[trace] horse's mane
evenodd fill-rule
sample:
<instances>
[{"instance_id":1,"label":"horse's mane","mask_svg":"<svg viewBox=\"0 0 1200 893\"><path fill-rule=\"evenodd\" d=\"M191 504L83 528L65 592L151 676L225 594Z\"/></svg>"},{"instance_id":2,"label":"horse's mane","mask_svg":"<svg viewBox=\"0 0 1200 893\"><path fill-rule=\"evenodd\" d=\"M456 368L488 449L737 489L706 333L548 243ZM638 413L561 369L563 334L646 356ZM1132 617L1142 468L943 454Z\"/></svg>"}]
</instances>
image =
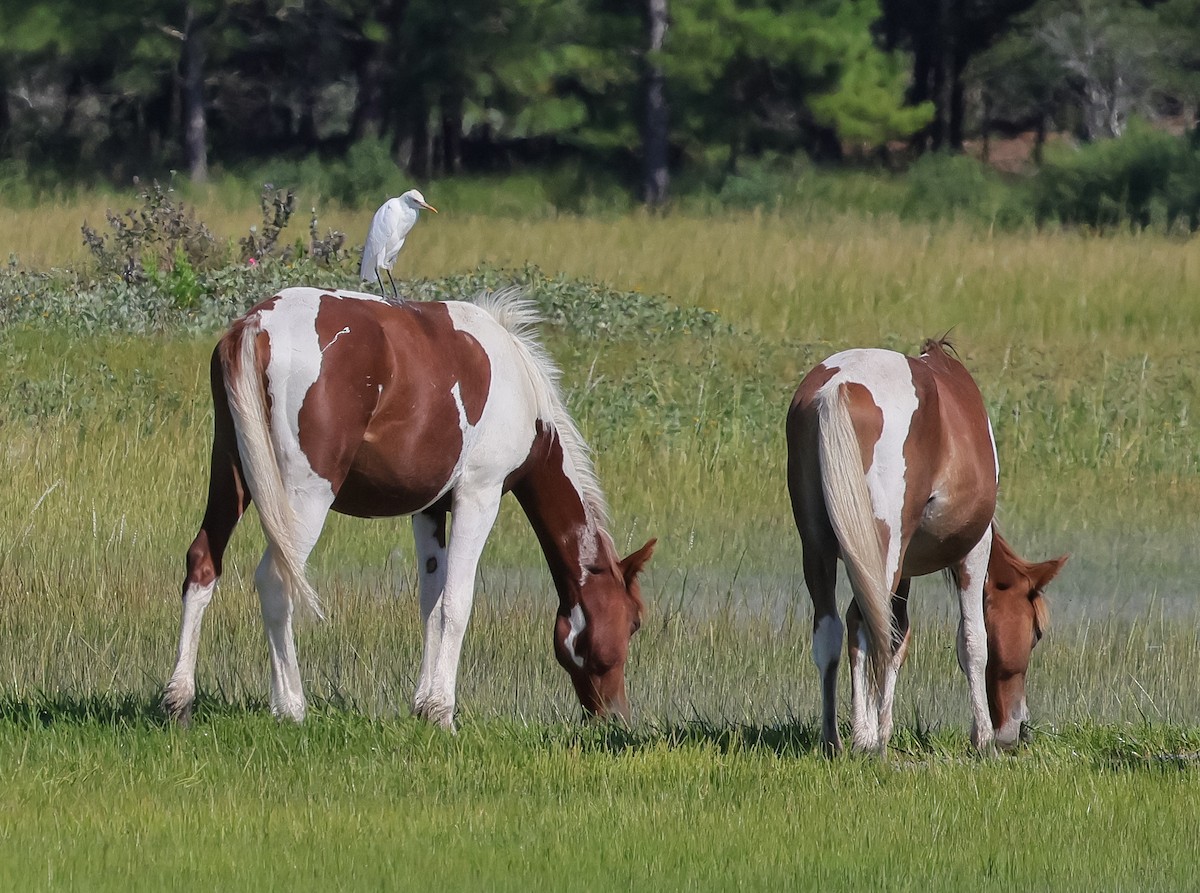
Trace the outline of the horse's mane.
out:
<instances>
[{"instance_id":1,"label":"horse's mane","mask_svg":"<svg viewBox=\"0 0 1200 893\"><path fill-rule=\"evenodd\" d=\"M538 417L547 423L558 438L563 451L573 465L585 504L591 511L600 527L607 531L609 524L609 510L594 467L590 449L565 406L559 385L561 372L537 336L537 330L542 320L536 305L526 297L519 287L514 286L493 291L483 291L471 302L487 313L513 337L526 364L535 390Z\"/></svg>"},{"instance_id":2,"label":"horse's mane","mask_svg":"<svg viewBox=\"0 0 1200 893\"><path fill-rule=\"evenodd\" d=\"M938 351L945 355L961 361L958 353L954 345L950 339L950 330L938 338L933 338L927 339L923 342L920 353L926 355L934 351Z\"/></svg>"},{"instance_id":3,"label":"horse's mane","mask_svg":"<svg viewBox=\"0 0 1200 893\"><path fill-rule=\"evenodd\" d=\"M1003 561L1027 576L1031 576L1035 564L1020 557L1001 534L997 523L993 520L992 529L993 534L992 549L994 555L998 549ZM1034 609L1036 627L1040 635L1047 629L1049 622L1049 606L1044 594L1039 590L1035 590L1032 597L1032 602Z\"/></svg>"}]
</instances>

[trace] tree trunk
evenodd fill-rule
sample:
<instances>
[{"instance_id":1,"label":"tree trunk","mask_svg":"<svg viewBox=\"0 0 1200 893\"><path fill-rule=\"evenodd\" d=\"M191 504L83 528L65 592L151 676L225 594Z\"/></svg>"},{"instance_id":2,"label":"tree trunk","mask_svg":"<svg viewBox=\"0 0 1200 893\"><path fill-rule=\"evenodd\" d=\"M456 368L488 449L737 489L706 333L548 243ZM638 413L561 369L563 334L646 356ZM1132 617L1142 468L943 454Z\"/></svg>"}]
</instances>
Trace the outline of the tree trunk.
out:
<instances>
[{"instance_id":1,"label":"tree trunk","mask_svg":"<svg viewBox=\"0 0 1200 893\"><path fill-rule=\"evenodd\" d=\"M981 150L981 160L984 165L990 163L992 102L988 93L984 91L982 102L982 110L980 126Z\"/></svg>"},{"instance_id":2,"label":"tree trunk","mask_svg":"<svg viewBox=\"0 0 1200 893\"><path fill-rule=\"evenodd\" d=\"M12 124L11 111L9 103L7 78L0 73L0 150L10 151L14 148L10 145Z\"/></svg>"},{"instance_id":3,"label":"tree trunk","mask_svg":"<svg viewBox=\"0 0 1200 893\"><path fill-rule=\"evenodd\" d=\"M408 164L409 174L421 180L427 180L431 175L430 133L428 123L429 111L421 101L414 99L408 122L412 148Z\"/></svg>"},{"instance_id":4,"label":"tree trunk","mask_svg":"<svg viewBox=\"0 0 1200 893\"><path fill-rule=\"evenodd\" d=\"M459 93L448 93L442 96L441 114L442 173L454 176L462 171L462 140L464 99Z\"/></svg>"},{"instance_id":5,"label":"tree trunk","mask_svg":"<svg viewBox=\"0 0 1200 893\"><path fill-rule=\"evenodd\" d=\"M663 49L669 18L668 0L647 0L648 46L645 74L645 99L644 162L645 166L643 194L644 203L652 207L662 206L667 199L669 180L669 111L665 94L665 75L655 56Z\"/></svg>"},{"instance_id":6,"label":"tree trunk","mask_svg":"<svg viewBox=\"0 0 1200 893\"><path fill-rule=\"evenodd\" d=\"M385 67L382 60L382 46L374 41L364 41L355 55L355 75L357 83L356 99L349 129L349 142L354 143L368 137L379 137L383 132L384 119L383 98L383 79Z\"/></svg>"},{"instance_id":7,"label":"tree trunk","mask_svg":"<svg viewBox=\"0 0 1200 893\"><path fill-rule=\"evenodd\" d=\"M962 152L964 139L965 104L965 92L962 78L963 66L958 58L958 53L954 52L950 65L951 75L951 80L949 92L948 135L948 147L956 152Z\"/></svg>"},{"instance_id":8,"label":"tree trunk","mask_svg":"<svg viewBox=\"0 0 1200 893\"><path fill-rule=\"evenodd\" d=\"M909 92L911 104L918 105L933 98L932 91L932 52L926 35L914 33L913 72L913 81ZM931 124L914 134L910 141L911 148L917 153L924 153L928 147L933 125Z\"/></svg>"},{"instance_id":9,"label":"tree trunk","mask_svg":"<svg viewBox=\"0 0 1200 893\"><path fill-rule=\"evenodd\" d=\"M185 10L185 19L181 65L182 82L181 96L185 161L192 181L200 184L207 180L207 125L204 98L204 72L205 52L203 42L203 26L198 22L192 3L187 3Z\"/></svg>"}]
</instances>

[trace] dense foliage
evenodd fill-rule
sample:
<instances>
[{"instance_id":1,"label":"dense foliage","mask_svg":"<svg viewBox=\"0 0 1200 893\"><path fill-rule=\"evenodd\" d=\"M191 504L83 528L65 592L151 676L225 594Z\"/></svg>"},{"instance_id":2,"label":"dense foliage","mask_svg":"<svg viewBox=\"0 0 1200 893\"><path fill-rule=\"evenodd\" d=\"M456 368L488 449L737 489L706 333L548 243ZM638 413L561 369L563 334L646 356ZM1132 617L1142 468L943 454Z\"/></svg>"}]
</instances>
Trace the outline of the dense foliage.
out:
<instances>
[{"instance_id":1,"label":"dense foliage","mask_svg":"<svg viewBox=\"0 0 1200 893\"><path fill-rule=\"evenodd\" d=\"M200 182L214 169L244 168L269 157L347 162L323 195L354 203L395 189L397 163L417 178L570 162L632 190L644 165L668 166L683 184L720 182L765 156L801 154L823 160L886 157L902 145L962 150L971 139L1019 131L1036 132L1039 148L1053 131L1093 140L1122 135L1133 115L1187 125L1200 94L1200 0L1146 4L1123 0L967 0L935 4L905 0L729 0L549 3L544 0L472 0L448 5L427 0L289 0L88 2L0 0L0 178L40 193L67 179L122 182L179 168ZM652 88L656 113L646 116Z\"/></svg>"}]
</instances>

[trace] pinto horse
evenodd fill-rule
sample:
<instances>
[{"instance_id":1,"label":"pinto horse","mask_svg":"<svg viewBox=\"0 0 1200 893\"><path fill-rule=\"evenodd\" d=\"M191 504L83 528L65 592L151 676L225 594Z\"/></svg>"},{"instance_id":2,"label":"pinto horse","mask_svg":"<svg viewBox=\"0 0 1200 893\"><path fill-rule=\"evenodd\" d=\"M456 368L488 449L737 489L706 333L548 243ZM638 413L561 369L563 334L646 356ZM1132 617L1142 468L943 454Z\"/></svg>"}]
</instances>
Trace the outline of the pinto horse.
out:
<instances>
[{"instance_id":1,"label":"pinto horse","mask_svg":"<svg viewBox=\"0 0 1200 893\"><path fill-rule=\"evenodd\" d=\"M208 501L200 531L188 550L177 663L163 696L164 711L181 722L189 720L195 692L195 664L202 617L213 595L232 530L253 499L269 543L255 574L271 662L271 708L275 715L301 721L307 712L292 632L293 609L299 601L321 617L320 605L304 568L330 510L363 518L412 515L425 643L413 707L416 714L449 728L453 722L460 655L472 605L476 568L504 492L513 491L543 548L559 600L553 635L555 653L589 714L629 717L624 671L630 639L639 626L643 609L637 577L653 551L654 539L625 559L618 558L608 529L607 508L584 441L564 406L557 385L558 371L533 334L537 313L512 290L478 297L475 302L390 302L366 293L288 287L235 321L216 346L210 366L215 419ZM447 513L454 521L447 537Z\"/></svg>"},{"instance_id":2,"label":"pinto horse","mask_svg":"<svg viewBox=\"0 0 1200 893\"><path fill-rule=\"evenodd\" d=\"M911 578L945 569L957 588L960 610L957 656L968 681L973 716L972 743L981 750L1016 745L1027 720L1025 678L1031 652L1044 631L1047 615L1043 591L1068 556L1032 565L1018 557L999 534L994 523L999 469L992 429L978 387L944 341L927 341L918 359L879 349L854 349L835 354L816 366L801 382L787 416L789 493L803 548L803 573L814 607L813 655L822 685L822 740L827 753L842 751L836 719L836 686L843 636L848 627L852 691L853 747L882 753L891 734L895 684L909 644L908 596ZM836 561L842 557L854 595L843 627L835 600Z\"/></svg>"}]
</instances>

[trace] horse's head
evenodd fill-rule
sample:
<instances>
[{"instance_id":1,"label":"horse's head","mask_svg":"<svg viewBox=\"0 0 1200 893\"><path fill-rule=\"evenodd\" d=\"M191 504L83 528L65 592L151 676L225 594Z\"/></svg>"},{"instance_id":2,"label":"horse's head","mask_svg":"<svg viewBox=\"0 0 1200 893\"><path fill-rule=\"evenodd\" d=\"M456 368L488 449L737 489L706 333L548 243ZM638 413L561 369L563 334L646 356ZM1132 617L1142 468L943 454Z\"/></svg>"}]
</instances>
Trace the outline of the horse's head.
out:
<instances>
[{"instance_id":1,"label":"horse's head","mask_svg":"<svg viewBox=\"0 0 1200 893\"><path fill-rule=\"evenodd\" d=\"M575 604L563 604L556 619L554 634L555 653L559 662L568 672L583 707L591 716L616 716L628 722L629 710L624 673L630 640L641 624L643 606L637 577L652 554L656 541L651 540L625 559L583 569L583 576Z\"/></svg>"},{"instance_id":2,"label":"horse's head","mask_svg":"<svg viewBox=\"0 0 1200 893\"><path fill-rule=\"evenodd\" d=\"M1062 568L1068 556L1033 564L1021 560L997 533L994 540L984 592L985 623L988 637L988 658L986 679L989 708L998 746L1009 750L1029 737L1029 713L1026 698L1026 678L1032 652L1044 633L1048 622L1048 609L1043 590Z\"/></svg>"}]
</instances>

